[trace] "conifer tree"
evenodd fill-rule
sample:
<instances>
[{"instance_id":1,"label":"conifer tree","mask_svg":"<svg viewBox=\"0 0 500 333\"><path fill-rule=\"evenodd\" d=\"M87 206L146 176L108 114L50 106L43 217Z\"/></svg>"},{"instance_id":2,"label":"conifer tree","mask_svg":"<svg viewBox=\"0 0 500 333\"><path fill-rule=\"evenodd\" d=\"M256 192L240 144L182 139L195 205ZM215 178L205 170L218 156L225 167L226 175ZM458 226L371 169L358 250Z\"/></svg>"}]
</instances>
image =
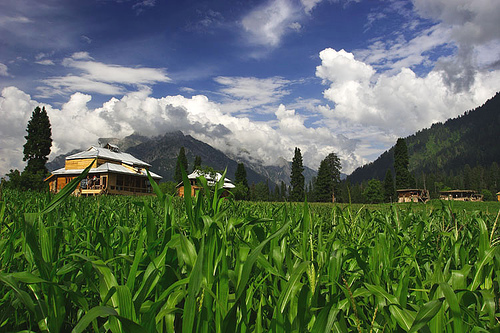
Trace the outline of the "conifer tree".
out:
<instances>
[{"instance_id":1,"label":"conifer tree","mask_svg":"<svg viewBox=\"0 0 500 333\"><path fill-rule=\"evenodd\" d=\"M193 171L198 170L196 169L201 169L202 161L201 157L197 155L198 156L195 156L194 164L193 167Z\"/></svg>"},{"instance_id":2,"label":"conifer tree","mask_svg":"<svg viewBox=\"0 0 500 333\"><path fill-rule=\"evenodd\" d=\"M385 177L383 186L384 192L384 198L385 202L390 202L396 199L395 187L394 186L394 181L392 173L390 169L387 169L387 171Z\"/></svg>"},{"instance_id":3,"label":"conifer tree","mask_svg":"<svg viewBox=\"0 0 500 333\"><path fill-rule=\"evenodd\" d=\"M409 162L408 151L406 143L404 139L400 138L397 141L394 151L394 163L395 177L396 189L405 189L411 187L412 183L411 179L412 179L411 175L408 170Z\"/></svg>"},{"instance_id":4,"label":"conifer tree","mask_svg":"<svg viewBox=\"0 0 500 333\"><path fill-rule=\"evenodd\" d=\"M295 150L294 157L292 161L291 180L291 184L290 201L304 201L304 191L305 179L302 173L304 169L303 167L303 163L300 149L296 147Z\"/></svg>"},{"instance_id":5,"label":"conifer tree","mask_svg":"<svg viewBox=\"0 0 500 333\"><path fill-rule=\"evenodd\" d=\"M281 198L283 201L287 199L287 187L284 181L281 181L281 188L280 192Z\"/></svg>"},{"instance_id":6,"label":"conifer tree","mask_svg":"<svg viewBox=\"0 0 500 333\"><path fill-rule=\"evenodd\" d=\"M246 187L248 188L247 174L246 171L245 167L243 163L238 163L235 175L235 183L240 183Z\"/></svg>"},{"instance_id":7,"label":"conifer tree","mask_svg":"<svg viewBox=\"0 0 500 333\"><path fill-rule=\"evenodd\" d=\"M232 192L235 194L235 198L238 200L244 199L248 199L250 191L250 189L248 184L246 171L245 167L243 163L238 163L235 175L235 181L236 189Z\"/></svg>"},{"instance_id":8,"label":"conifer tree","mask_svg":"<svg viewBox=\"0 0 500 333\"><path fill-rule=\"evenodd\" d=\"M34 110L27 126L27 135L25 136L26 142L24 145L23 149L24 156L23 161L28 161L24 171L24 172L33 175L39 174L45 176L48 172L45 165L48 159L52 145L51 132L51 126L45 107L41 109L37 106Z\"/></svg>"},{"instance_id":9,"label":"conifer tree","mask_svg":"<svg viewBox=\"0 0 500 333\"><path fill-rule=\"evenodd\" d=\"M178 183L182 182L182 179L181 164L183 168L187 173L188 164L187 159L185 153L185 148L181 147L178 155L177 160L175 172L175 181Z\"/></svg>"},{"instance_id":10,"label":"conifer tree","mask_svg":"<svg viewBox=\"0 0 500 333\"><path fill-rule=\"evenodd\" d=\"M318 175L315 182L315 197L316 201L323 202L334 202L334 194L336 197L340 197L340 175L341 165L340 160L335 153L330 153L320 164L318 171Z\"/></svg>"}]
</instances>

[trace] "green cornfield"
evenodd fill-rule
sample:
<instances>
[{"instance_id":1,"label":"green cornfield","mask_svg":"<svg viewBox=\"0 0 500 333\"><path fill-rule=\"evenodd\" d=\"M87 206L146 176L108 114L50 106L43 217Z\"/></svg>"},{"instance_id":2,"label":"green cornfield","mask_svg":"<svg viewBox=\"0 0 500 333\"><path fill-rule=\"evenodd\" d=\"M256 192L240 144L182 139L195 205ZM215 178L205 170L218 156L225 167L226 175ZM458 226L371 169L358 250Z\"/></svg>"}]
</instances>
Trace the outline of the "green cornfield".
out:
<instances>
[{"instance_id":1,"label":"green cornfield","mask_svg":"<svg viewBox=\"0 0 500 333\"><path fill-rule=\"evenodd\" d=\"M499 205L489 207L489 212L458 209L448 202L430 206L387 205L382 209L348 205L293 203L250 203L221 198L222 184L210 189L202 177L203 190L196 197L174 198L163 194L154 183L155 197L112 197L78 198L69 195L78 178L57 195L3 190L0 200L0 332L338 332L500 332L500 246Z\"/></svg>"}]
</instances>

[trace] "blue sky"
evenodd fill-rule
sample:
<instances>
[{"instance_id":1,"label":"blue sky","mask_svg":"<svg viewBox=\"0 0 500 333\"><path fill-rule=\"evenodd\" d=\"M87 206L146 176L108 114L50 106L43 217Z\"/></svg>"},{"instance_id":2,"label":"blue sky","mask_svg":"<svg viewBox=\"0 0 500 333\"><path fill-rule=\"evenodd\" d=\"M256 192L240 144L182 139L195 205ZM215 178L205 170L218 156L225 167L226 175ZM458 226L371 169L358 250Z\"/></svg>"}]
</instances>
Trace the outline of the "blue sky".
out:
<instances>
[{"instance_id":1,"label":"blue sky","mask_svg":"<svg viewBox=\"0 0 500 333\"><path fill-rule=\"evenodd\" d=\"M500 3L495 0L438 0L388 1L358 0L172 1L150 0L91 0L87 1L3 0L0 7L0 175L12 168L22 168L22 149L27 121L36 105L45 105L51 120L54 143L51 156L96 144L98 137L123 137L134 132L149 136L161 135L167 131L180 130L210 144L236 158L271 165L280 157L292 159L294 147L301 148L305 164L315 169L329 152L336 152L341 158L344 172L349 173L356 167L372 160L395 143L397 139L481 105L500 89Z\"/></svg>"}]
</instances>

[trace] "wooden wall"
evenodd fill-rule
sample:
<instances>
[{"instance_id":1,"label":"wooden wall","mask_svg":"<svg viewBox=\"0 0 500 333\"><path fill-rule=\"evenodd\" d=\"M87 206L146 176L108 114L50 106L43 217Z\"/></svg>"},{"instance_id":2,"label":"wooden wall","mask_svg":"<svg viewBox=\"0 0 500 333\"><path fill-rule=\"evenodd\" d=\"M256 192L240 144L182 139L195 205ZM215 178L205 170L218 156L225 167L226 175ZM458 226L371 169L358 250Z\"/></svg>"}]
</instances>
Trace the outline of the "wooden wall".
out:
<instances>
[{"instance_id":1,"label":"wooden wall","mask_svg":"<svg viewBox=\"0 0 500 333\"><path fill-rule=\"evenodd\" d=\"M65 169L67 170L84 169L94 162L92 166L93 168L97 167L97 161L94 159L77 159L73 160L66 160L65 165Z\"/></svg>"}]
</instances>

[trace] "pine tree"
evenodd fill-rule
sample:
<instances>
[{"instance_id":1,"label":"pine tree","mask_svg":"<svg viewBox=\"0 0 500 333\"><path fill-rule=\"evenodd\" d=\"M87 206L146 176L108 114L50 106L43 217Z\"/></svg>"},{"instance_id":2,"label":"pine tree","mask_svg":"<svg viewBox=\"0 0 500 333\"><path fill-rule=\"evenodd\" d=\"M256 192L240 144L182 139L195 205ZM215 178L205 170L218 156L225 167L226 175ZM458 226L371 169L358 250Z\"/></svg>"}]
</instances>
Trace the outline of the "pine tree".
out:
<instances>
[{"instance_id":1,"label":"pine tree","mask_svg":"<svg viewBox=\"0 0 500 333\"><path fill-rule=\"evenodd\" d=\"M235 175L235 183L240 183L244 185L244 186L248 188L247 174L246 171L245 167L243 163L238 163Z\"/></svg>"},{"instance_id":2,"label":"pine tree","mask_svg":"<svg viewBox=\"0 0 500 333\"><path fill-rule=\"evenodd\" d=\"M411 175L408 170L409 162L408 151L406 143L404 139L400 138L397 141L394 151L394 168L396 176L395 177L396 189L403 189L410 188L413 184Z\"/></svg>"},{"instance_id":3,"label":"pine tree","mask_svg":"<svg viewBox=\"0 0 500 333\"><path fill-rule=\"evenodd\" d=\"M235 183L238 188L238 192L235 192L235 196L237 200L246 199L248 199L248 195L250 191L247 179L247 176L245 167L243 163L238 163L235 175Z\"/></svg>"},{"instance_id":4,"label":"pine tree","mask_svg":"<svg viewBox=\"0 0 500 333\"><path fill-rule=\"evenodd\" d=\"M316 180L314 189L315 191L315 197L316 201L321 202L331 202L333 193L333 180L331 176L331 172L330 172L328 163L325 159L321 161Z\"/></svg>"},{"instance_id":5,"label":"pine tree","mask_svg":"<svg viewBox=\"0 0 500 333\"><path fill-rule=\"evenodd\" d=\"M281 191L280 189L281 200L285 201L287 198L287 187L284 181L281 181Z\"/></svg>"},{"instance_id":6,"label":"pine tree","mask_svg":"<svg viewBox=\"0 0 500 333\"><path fill-rule=\"evenodd\" d=\"M340 197L340 175L341 165L340 160L335 153L330 153L320 164L318 171L318 175L315 184L315 197L316 201L323 202L332 202L335 200L333 196Z\"/></svg>"},{"instance_id":7,"label":"pine tree","mask_svg":"<svg viewBox=\"0 0 500 333\"><path fill-rule=\"evenodd\" d=\"M366 202L371 203L379 203L383 201L384 197L382 185L380 181L376 179L373 179L369 180L365 189L363 192L363 196L365 197Z\"/></svg>"},{"instance_id":8,"label":"pine tree","mask_svg":"<svg viewBox=\"0 0 500 333\"><path fill-rule=\"evenodd\" d=\"M302 173L304 169L303 167L303 163L300 149L296 147L295 150L294 157L292 161L291 180L291 187L292 187L290 195L290 201L304 201L304 191L305 179Z\"/></svg>"},{"instance_id":9,"label":"pine tree","mask_svg":"<svg viewBox=\"0 0 500 333\"><path fill-rule=\"evenodd\" d=\"M24 156L23 161L28 161L24 171L24 172L33 175L38 175L45 176L48 172L45 165L48 159L52 145L51 132L51 126L45 107L42 108L36 107L33 112L27 126L27 136L25 136L26 141L23 152Z\"/></svg>"},{"instance_id":10,"label":"pine tree","mask_svg":"<svg viewBox=\"0 0 500 333\"><path fill-rule=\"evenodd\" d=\"M187 159L185 153L185 148L181 146L179 153L177 157L176 169L175 170L175 181L178 183L182 182L182 178L181 165L185 171L187 171L188 165Z\"/></svg>"},{"instance_id":11,"label":"pine tree","mask_svg":"<svg viewBox=\"0 0 500 333\"><path fill-rule=\"evenodd\" d=\"M193 167L193 171L198 170L196 169L201 169L202 161L201 157L197 155L198 156L195 156L194 164Z\"/></svg>"},{"instance_id":12,"label":"pine tree","mask_svg":"<svg viewBox=\"0 0 500 333\"><path fill-rule=\"evenodd\" d=\"M384 194L384 201L387 202L391 202L396 199L395 187L394 186L394 181L392 173L390 169L387 169L387 171L385 177L383 186Z\"/></svg>"}]
</instances>

